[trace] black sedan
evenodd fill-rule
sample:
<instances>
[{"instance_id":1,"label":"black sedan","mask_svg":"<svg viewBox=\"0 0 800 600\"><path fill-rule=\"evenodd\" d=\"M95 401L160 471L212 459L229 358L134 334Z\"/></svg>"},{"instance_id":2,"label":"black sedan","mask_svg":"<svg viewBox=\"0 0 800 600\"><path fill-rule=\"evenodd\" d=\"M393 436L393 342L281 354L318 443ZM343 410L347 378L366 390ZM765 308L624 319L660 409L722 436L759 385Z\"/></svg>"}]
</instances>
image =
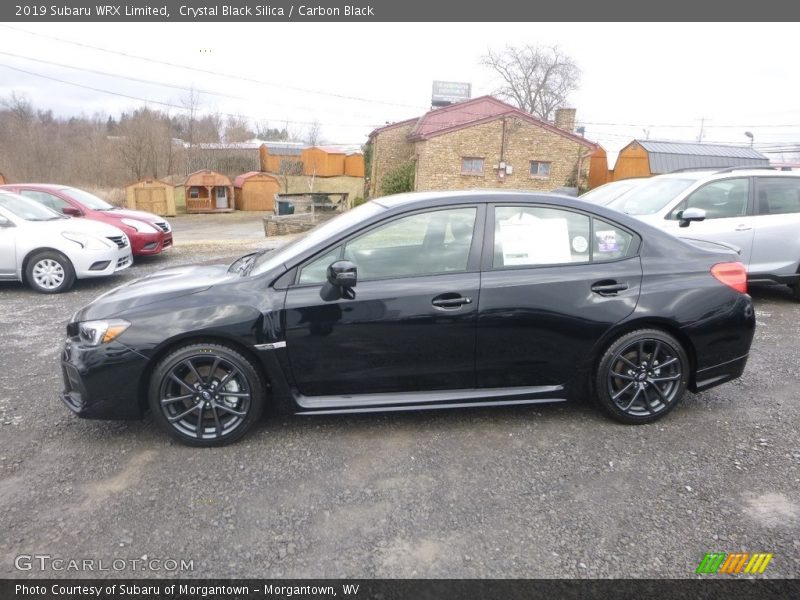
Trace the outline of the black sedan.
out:
<instances>
[{"instance_id":1,"label":"black sedan","mask_svg":"<svg viewBox=\"0 0 800 600\"><path fill-rule=\"evenodd\" d=\"M556 402L583 396L592 396L611 417L626 423L649 423L667 414L688 390L700 391L740 377L745 366L755 327L754 307L746 291L746 271L729 249L690 244L623 214L568 197L509 192L448 192L410 194L376 199L335 218L279 250L246 255L230 265L205 265L168 269L109 291L76 313L69 324L62 364L65 386L61 399L79 416L91 418L140 418L149 407L160 426L180 441L202 447L236 441L258 420L265 408L304 415Z\"/></svg>"}]
</instances>

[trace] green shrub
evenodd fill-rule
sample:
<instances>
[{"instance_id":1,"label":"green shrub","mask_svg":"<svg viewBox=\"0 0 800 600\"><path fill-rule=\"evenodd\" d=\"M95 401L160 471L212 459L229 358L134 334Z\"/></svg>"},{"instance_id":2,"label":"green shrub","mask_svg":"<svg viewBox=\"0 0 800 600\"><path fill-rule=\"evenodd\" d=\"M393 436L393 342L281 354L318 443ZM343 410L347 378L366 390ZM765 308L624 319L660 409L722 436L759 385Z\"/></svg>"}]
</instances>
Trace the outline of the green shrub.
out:
<instances>
[{"instance_id":1,"label":"green shrub","mask_svg":"<svg viewBox=\"0 0 800 600\"><path fill-rule=\"evenodd\" d=\"M387 195L413 191L415 179L415 161L411 160L386 174L381 183L381 194Z\"/></svg>"}]
</instances>

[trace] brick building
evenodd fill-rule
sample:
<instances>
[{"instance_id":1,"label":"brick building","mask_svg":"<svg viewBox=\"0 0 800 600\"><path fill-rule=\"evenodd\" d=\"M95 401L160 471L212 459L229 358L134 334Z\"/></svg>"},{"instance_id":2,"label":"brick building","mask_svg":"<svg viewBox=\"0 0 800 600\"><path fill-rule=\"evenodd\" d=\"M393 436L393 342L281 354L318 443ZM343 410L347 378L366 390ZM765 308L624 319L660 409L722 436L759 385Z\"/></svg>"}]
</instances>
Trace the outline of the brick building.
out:
<instances>
[{"instance_id":1,"label":"brick building","mask_svg":"<svg viewBox=\"0 0 800 600\"><path fill-rule=\"evenodd\" d=\"M385 175L414 159L415 163L415 187L416 191L429 190L483 188L503 188L548 191L558 187L573 184L577 170L584 179L589 167L588 157L599 146L574 133L575 109L558 109L554 125L490 96L484 96L431 111L422 116L378 128L371 133L372 159L369 188L372 198L381 195L381 184Z\"/></svg>"}]
</instances>

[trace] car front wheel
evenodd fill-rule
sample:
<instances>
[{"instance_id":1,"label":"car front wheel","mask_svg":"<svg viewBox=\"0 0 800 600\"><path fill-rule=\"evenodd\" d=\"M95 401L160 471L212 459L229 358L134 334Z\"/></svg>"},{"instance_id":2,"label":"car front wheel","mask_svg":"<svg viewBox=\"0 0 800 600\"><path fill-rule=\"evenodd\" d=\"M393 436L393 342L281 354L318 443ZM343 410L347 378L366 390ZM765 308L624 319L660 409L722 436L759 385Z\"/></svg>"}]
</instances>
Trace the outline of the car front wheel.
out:
<instances>
[{"instance_id":1,"label":"car front wheel","mask_svg":"<svg viewBox=\"0 0 800 600\"><path fill-rule=\"evenodd\" d=\"M75 277L74 269L68 258L59 252L47 250L37 253L28 260L26 268L26 279L29 285L38 292L52 294L66 291L73 285Z\"/></svg>"},{"instance_id":2,"label":"car front wheel","mask_svg":"<svg viewBox=\"0 0 800 600\"><path fill-rule=\"evenodd\" d=\"M149 404L157 423L170 435L185 444L196 446L217 446L231 443L241 438L262 415L264 403L265 386L257 370L249 360L233 348L216 343L183 345L158 362L150 381Z\"/></svg>"},{"instance_id":3,"label":"car front wheel","mask_svg":"<svg viewBox=\"0 0 800 600\"><path fill-rule=\"evenodd\" d=\"M631 424L649 423L661 418L676 406L685 393L688 382L689 365L686 353L678 340L665 332L653 329L643 329L625 334L613 342L602 357L595 375L595 388L600 405L610 416L619 421Z\"/></svg>"}]
</instances>

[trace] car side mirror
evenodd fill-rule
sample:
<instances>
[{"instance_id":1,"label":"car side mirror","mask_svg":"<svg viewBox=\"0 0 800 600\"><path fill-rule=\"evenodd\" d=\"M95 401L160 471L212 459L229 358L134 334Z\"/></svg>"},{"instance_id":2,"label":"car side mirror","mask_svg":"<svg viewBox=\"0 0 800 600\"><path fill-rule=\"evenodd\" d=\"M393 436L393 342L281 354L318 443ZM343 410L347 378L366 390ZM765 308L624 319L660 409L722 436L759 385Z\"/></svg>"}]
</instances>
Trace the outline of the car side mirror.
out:
<instances>
[{"instance_id":1,"label":"car side mirror","mask_svg":"<svg viewBox=\"0 0 800 600\"><path fill-rule=\"evenodd\" d=\"M0 228L10 228L15 227L14 223L4 217L0 216Z\"/></svg>"},{"instance_id":2,"label":"car side mirror","mask_svg":"<svg viewBox=\"0 0 800 600\"><path fill-rule=\"evenodd\" d=\"M62 208L62 213L69 216L79 217L82 216L82 212L78 209L74 207L70 206L66 206Z\"/></svg>"},{"instance_id":3,"label":"car side mirror","mask_svg":"<svg viewBox=\"0 0 800 600\"><path fill-rule=\"evenodd\" d=\"M357 280L357 266L352 262L343 260L339 260L328 266L327 273L327 279L330 284L345 289L349 289L356 286Z\"/></svg>"},{"instance_id":4,"label":"car side mirror","mask_svg":"<svg viewBox=\"0 0 800 600\"><path fill-rule=\"evenodd\" d=\"M679 227L685 228L689 226L691 222L698 222L706 219L706 212L704 209L694 208L687 208L678 215L679 221Z\"/></svg>"}]
</instances>

